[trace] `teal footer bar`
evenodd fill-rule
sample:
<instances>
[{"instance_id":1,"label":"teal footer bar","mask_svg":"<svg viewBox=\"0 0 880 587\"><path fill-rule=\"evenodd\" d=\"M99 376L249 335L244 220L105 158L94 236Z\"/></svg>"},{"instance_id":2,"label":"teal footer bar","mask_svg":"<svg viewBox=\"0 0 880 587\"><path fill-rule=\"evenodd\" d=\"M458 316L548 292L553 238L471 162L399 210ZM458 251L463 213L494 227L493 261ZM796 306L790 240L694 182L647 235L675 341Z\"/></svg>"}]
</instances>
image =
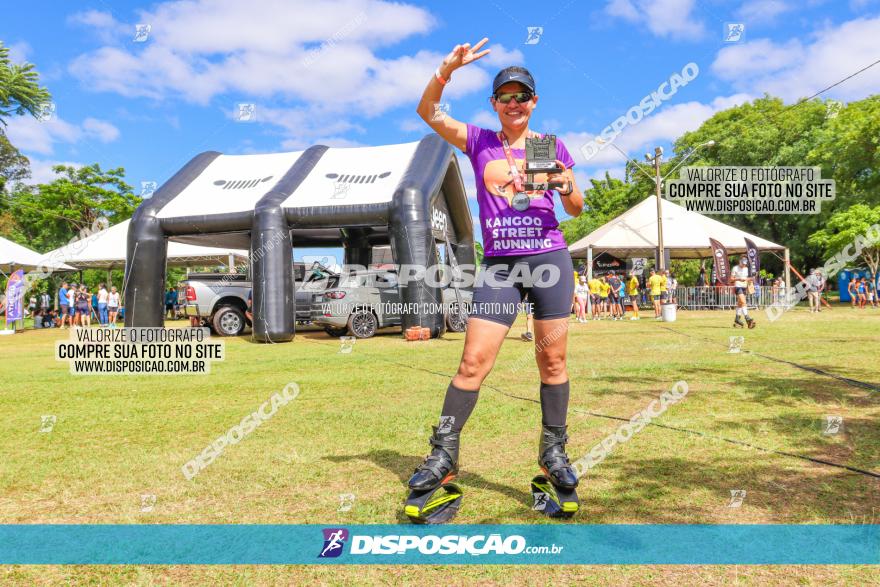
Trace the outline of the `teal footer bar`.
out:
<instances>
[{"instance_id":1,"label":"teal footer bar","mask_svg":"<svg viewBox=\"0 0 880 587\"><path fill-rule=\"evenodd\" d=\"M440 526L366 525L333 526L319 525L0 525L0 564L880 564L880 525L559 525L454 525Z\"/></svg>"}]
</instances>

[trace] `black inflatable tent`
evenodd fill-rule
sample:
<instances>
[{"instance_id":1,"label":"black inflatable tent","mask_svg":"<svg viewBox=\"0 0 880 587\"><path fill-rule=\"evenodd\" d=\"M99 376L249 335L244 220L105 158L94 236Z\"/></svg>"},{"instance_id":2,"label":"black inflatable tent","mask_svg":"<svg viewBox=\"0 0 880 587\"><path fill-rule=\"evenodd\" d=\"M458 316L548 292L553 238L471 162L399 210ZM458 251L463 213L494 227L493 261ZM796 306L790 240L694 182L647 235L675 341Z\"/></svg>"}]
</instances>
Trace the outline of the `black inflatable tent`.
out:
<instances>
[{"instance_id":1,"label":"black inflatable tent","mask_svg":"<svg viewBox=\"0 0 880 587\"><path fill-rule=\"evenodd\" d=\"M369 266L373 246L390 244L395 263L429 266L437 262L437 243L448 241L460 265L474 265L473 228L465 191L454 150L435 133L417 142L374 147L330 148L319 144L300 152L232 156L208 151L193 158L135 211L128 233L125 287L125 326L162 326L164 318L163 304L167 241L250 248L255 338L263 342L290 341L294 334L293 247L344 247L344 264ZM400 289L401 301L420 308L442 298L437 288L418 281ZM428 326L435 337L445 332L443 316L406 313L403 317L404 329L414 325Z\"/></svg>"}]
</instances>

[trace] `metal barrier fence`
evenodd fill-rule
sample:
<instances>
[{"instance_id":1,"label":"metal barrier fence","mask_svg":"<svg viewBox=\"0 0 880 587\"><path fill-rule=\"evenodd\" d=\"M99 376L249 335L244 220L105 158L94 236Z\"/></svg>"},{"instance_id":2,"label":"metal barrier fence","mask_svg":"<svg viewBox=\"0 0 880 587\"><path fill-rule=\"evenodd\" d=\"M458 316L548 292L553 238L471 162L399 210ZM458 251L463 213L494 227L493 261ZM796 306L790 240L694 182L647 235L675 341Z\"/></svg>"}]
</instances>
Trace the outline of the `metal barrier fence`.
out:
<instances>
[{"instance_id":1,"label":"metal barrier fence","mask_svg":"<svg viewBox=\"0 0 880 587\"><path fill-rule=\"evenodd\" d=\"M735 309L736 305L736 296L734 286L707 286L703 287L679 287L675 289L675 302L678 309L686 310ZM750 309L758 309L770 306L784 306L785 290L781 288L774 292L770 286L758 286L754 295L746 295L747 304ZM640 309L652 307L652 302L647 290L641 290L638 299L638 304ZM623 302L625 311L629 310L629 297Z\"/></svg>"},{"instance_id":2,"label":"metal barrier fence","mask_svg":"<svg viewBox=\"0 0 880 587\"><path fill-rule=\"evenodd\" d=\"M680 287L676 289L676 297L677 307L681 309L732 309L736 307L736 296L733 286L708 286L704 287ZM769 286L756 287L756 293L746 296L747 303L749 308L761 308L773 305L781 305L785 293L781 290L774 291Z\"/></svg>"}]
</instances>

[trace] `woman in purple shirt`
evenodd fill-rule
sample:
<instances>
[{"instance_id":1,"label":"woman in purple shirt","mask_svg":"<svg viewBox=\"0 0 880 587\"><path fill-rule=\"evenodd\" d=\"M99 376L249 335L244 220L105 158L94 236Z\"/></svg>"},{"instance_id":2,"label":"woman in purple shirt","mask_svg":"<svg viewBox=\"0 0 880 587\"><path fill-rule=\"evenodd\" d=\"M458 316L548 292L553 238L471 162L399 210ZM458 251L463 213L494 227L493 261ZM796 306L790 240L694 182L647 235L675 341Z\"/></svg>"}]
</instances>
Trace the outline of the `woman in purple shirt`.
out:
<instances>
[{"instance_id":1,"label":"woman in purple shirt","mask_svg":"<svg viewBox=\"0 0 880 587\"><path fill-rule=\"evenodd\" d=\"M538 101L533 76L523 67L508 67L497 74L489 101L498 117L500 130L485 129L455 120L447 115L437 116L444 86L452 82L453 72L489 53L489 49L479 51L488 41L486 37L471 48L471 44L457 45L435 72L425 90L417 110L422 119L444 139L467 155L474 169L485 258L481 272L485 280L475 286L473 304L460 365L447 390L438 426L430 440L433 450L408 482L413 491L431 490L456 477L460 434L476 403L481 384L488 375L516 315L516 307L527 293L534 308L536 355L541 382L542 431L537 461L555 487L573 491L579 481L565 452L569 382L566 367L567 326L574 289L572 263L554 211L554 197L558 197L567 213L577 217L583 209L583 197L571 171L574 161L561 140L556 140L556 164L563 171L535 176L534 181L564 184L560 190L527 190L524 165L526 137L542 136L529 129L529 119Z\"/></svg>"}]
</instances>

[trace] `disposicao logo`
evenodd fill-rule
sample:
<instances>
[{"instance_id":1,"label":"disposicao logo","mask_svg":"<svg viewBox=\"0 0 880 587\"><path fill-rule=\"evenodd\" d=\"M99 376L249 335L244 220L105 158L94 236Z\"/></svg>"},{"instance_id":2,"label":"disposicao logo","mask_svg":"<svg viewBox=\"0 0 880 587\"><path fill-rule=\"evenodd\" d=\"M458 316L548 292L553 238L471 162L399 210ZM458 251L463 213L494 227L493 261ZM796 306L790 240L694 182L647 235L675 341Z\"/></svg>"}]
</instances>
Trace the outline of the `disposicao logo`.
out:
<instances>
[{"instance_id":1,"label":"disposicao logo","mask_svg":"<svg viewBox=\"0 0 880 587\"><path fill-rule=\"evenodd\" d=\"M318 558L333 558L338 557L342 554L344 545L349 536L349 530L342 528L326 528L322 530L324 538L323 548Z\"/></svg>"}]
</instances>

